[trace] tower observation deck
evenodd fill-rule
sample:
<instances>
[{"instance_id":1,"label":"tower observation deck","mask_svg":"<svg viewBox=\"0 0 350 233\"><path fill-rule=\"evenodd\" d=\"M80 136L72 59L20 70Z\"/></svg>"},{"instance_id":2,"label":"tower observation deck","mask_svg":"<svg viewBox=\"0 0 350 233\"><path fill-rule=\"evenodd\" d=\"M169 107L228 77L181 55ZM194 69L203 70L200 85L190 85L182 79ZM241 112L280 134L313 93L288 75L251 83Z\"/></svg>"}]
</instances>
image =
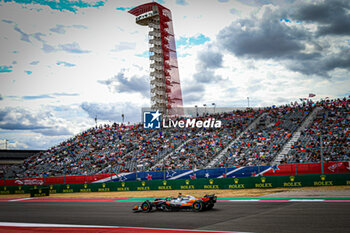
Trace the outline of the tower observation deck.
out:
<instances>
[{"instance_id":1,"label":"tower observation deck","mask_svg":"<svg viewBox=\"0 0 350 233\"><path fill-rule=\"evenodd\" d=\"M157 3L153 2L138 6L130 10L129 13L136 16L136 23L143 26L148 26L150 30L149 33L150 74L151 94L151 108L162 112L169 115L176 115L182 113L183 102L178 67L177 57L172 20L171 11Z\"/></svg>"}]
</instances>

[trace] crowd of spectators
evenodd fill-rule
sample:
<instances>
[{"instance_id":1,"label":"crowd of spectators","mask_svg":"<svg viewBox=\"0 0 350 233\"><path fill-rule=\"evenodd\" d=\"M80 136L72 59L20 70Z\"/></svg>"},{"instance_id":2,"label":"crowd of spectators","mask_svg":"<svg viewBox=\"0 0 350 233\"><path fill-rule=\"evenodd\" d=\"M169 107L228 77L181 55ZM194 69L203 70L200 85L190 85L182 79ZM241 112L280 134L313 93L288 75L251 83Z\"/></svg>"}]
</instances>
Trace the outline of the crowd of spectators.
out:
<instances>
[{"instance_id":1,"label":"crowd of spectators","mask_svg":"<svg viewBox=\"0 0 350 233\"><path fill-rule=\"evenodd\" d=\"M265 109L265 113L261 118L256 128L246 131L232 147L228 149L226 154L217 165L217 167L232 166L247 166L266 165L272 162L275 157L282 147L289 139L293 133L301 124L312 110L312 105L301 104L299 105L287 105L278 107L274 107Z\"/></svg>"},{"instance_id":2,"label":"crowd of spectators","mask_svg":"<svg viewBox=\"0 0 350 233\"><path fill-rule=\"evenodd\" d=\"M6 177L37 177L66 175L114 173L144 171L151 171L182 169L204 168L225 148L244 131L240 138L234 143L214 166L219 167L266 165L270 164L281 149L316 106L321 109L311 125L302 134L298 141L294 144L282 163L291 162L320 162L320 135L323 136L324 155L325 161L350 160L349 130L350 104L349 99L343 99L322 101L315 103L305 103L257 109L240 110L197 117L196 120L206 120L210 118L221 120L222 128L165 128L154 130L143 129L141 124L128 126L121 124L105 125L91 128L58 145L25 160L23 164L6 167ZM244 130L260 116L258 124L249 130Z\"/></svg>"},{"instance_id":3,"label":"crowd of spectators","mask_svg":"<svg viewBox=\"0 0 350 233\"><path fill-rule=\"evenodd\" d=\"M339 161L350 160L350 99L342 98L344 99L328 100L319 101L316 106L320 108L320 109L316 117L311 124L301 135L298 141L293 144L290 151L282 161L282 163L294 163L315 162L319 162L321 159L321 139L322 141L322 148L324 160L325 162L330 161Z\"/></svg>"},{"instance_id":4,"label":"crowd of spectators","mask_svg":"<svg viewBox=\"0 0 350 233\"><path fill-rule=\"evenodd\" d=\"M93 174L115 172L124 172L133 171L132 167L128 161L135 161L136 158L141 160L149 158L151 159L169 147L173 148L181 142L173 138L177 136L171 135L170 131L165 133L147 130L144 130L141 125L129 126L114 124L112 126L108 125L101 126L97 128L92 128L44 152L35 155L25 160L23 164L18 166L14 166L8 170L8 176L24 177L39 176L49 176L87 174ZM153 153L150 157L150 149ZM135 152L139 153L135 157ZM145 151L147 147L149 151Z\"/></svg>"},{"instance_id":5,"label":"crowd of spectators","mask_svg":"<svg viewBox=\"0 0 350 233\"><path fill-rule=\"evenodd\" d=\"M261 114L262 110L255 110L249 109L245 111L237 111L229 113L223 113L209 116L218 119L222 120L222 127L218 129L212 128L193 129L191 133L193 135L190 140L186 143L161 164L159 164L154 170L160 170L163 166L168 170L180 169L205 168L212 159L221 151L249 125L253 121ZM205 118L201 119L205 121Z\"/></svg>"}]
</instances>

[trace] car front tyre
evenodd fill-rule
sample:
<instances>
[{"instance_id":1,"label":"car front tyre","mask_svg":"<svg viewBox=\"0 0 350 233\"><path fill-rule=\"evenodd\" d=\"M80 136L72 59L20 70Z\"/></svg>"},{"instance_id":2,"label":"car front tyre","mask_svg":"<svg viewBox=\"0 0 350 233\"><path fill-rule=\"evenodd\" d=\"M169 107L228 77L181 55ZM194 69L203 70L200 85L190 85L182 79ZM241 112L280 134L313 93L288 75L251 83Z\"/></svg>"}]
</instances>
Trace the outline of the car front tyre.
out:
<instances>
[{"instance_id":1,"label":"car front tyre","mask_svg":"<svg viewBox=\"0 0 350 233\"><path fill-rule=\"evenodd\" d=\"M143 202L141 206L141 210L144 212L150 212L152 210L152 206L150 202L148 200L144 202Z\"/></svg>"}]
</instances>

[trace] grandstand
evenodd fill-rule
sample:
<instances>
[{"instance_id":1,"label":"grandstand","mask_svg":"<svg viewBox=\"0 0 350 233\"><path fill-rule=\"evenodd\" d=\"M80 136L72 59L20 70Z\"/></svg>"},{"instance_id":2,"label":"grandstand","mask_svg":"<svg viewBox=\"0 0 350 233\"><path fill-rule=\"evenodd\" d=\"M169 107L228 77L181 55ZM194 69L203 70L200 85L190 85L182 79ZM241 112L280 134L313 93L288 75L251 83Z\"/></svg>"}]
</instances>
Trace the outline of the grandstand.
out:
<instances>
[{"instance_id":1,"label":"grandstand","mask_svg":"<svg viewBox=\"0 0 350 233\"><path fill-rule=\"evenodd\" d=\"M260 118L259 123L255 128L245 131L240 139L229 148L223 160L218 165L223 167L226 162L228 166L246 166L267 165L271 163L284 144L289 140L291 136L300 125L307 117L311 110L311 106L306 105L297 107L287 106L283 106L269 109L265 109L265 113L263 117Z\"/></svg>"},{"instance_id":2,"label":"grandstand","mask_svg":"<svg viewBox=\"0 0 350 233\"><path fill-rule=\"evenodd\" d=\"M289 152L281 162L286 163L319 162L321 158L321 142L320 138L322 135L322 150L325 161L332 161L349 160L350 148L350 139L349 135L350 131L349 125L350 115L350 100L345 98L332 101L326 101L317 103L318 112L316 116L309 127L303 131L300 137L291 147Z\"/></svg>"},{"instance_id":3,"label":"grandstand","mask_svg":"<svg viewBox=\"0 0 350 233\"><path fill-rule=\"evenodd\" d=\"M24 160L23 164L15 165L6 168L5 178L58 176L65 175L123 173L128 172L196 169L209 168L251 166L260 166L283 163L296 163L317 162L321 161L321 150L320 137L323 136L323 152L325 161L350 161L349 131L350 105L350 99L343 98L334 100L324 100L314 103L305 103L257 109L238 110L225 113L217 113L197 118L204 119L211 117L222 120L223 124L221 129L199 128L166 128L154 130L144 129L141 124L129 126L114 124L91 128L45 151L40 152Z\"/></svg>"},{"instance_id":4,"label":"grandstand","mask_svg":"<svg viewBox=\"0 0 350 233\"><path fill-rule=\"evenodd\" d=\"M0 150L0 178L4 178L3 177L8 168L15 164L22 164L26 158L27 159L29 157L34 156L32 155L42 152L39 150Z\"/></svg>"}]
</instances>

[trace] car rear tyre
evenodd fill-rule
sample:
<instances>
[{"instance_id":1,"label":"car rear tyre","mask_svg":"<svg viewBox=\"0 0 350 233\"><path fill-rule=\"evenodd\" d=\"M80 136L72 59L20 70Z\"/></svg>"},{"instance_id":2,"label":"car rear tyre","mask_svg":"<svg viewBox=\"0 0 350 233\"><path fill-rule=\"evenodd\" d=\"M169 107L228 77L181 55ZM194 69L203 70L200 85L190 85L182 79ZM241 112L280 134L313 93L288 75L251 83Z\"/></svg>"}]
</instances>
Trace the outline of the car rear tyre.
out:
<instances>
[{"instance_id":1,"label":"car rear tyre","mask_svg":"<svg viewBox=\"0 0 350 233\"><path fill-rule=\"evenodd\" d=\"M143 202L141 206L141 210L144 212L150 212L152 210L152 206L150 202L148 201L144 201L146 202Z\"/></svg>"},{"instance_id":2,"label":"car rear tyre","mask_svg":"<svg viewBox=\"0 0 350 233\"><path fill-rule=\"evenodd\" d=\"M199 201L195 201L192 206L193 210L197 212L204 210L203 209L203 203Z\"/></svg>"}]
</instances>

